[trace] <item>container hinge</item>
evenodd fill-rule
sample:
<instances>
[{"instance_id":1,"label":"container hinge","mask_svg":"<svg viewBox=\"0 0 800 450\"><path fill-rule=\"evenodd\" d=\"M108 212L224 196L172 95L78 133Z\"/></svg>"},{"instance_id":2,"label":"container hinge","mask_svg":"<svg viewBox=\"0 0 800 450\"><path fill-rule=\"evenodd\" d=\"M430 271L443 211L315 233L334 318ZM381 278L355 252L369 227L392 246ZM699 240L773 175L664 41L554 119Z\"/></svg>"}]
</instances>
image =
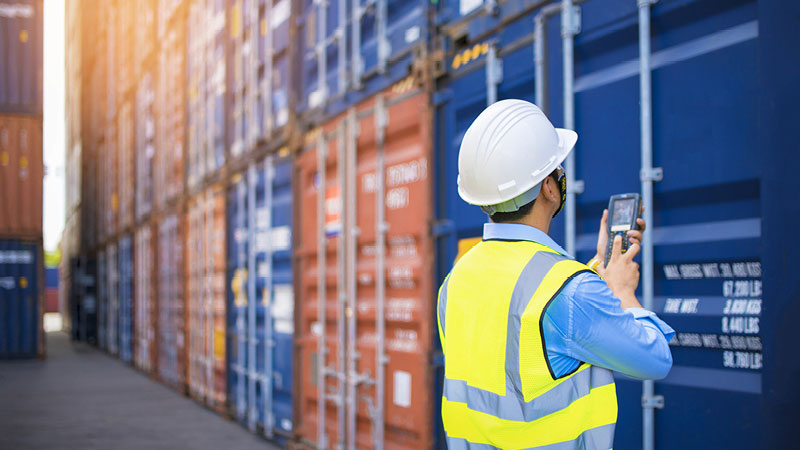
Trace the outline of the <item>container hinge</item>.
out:
<instances>
[{"instance_id":1,"label":"container hinge","mask_svg":"<svg viewBox=\"0 0 800 450\"><path fill-rule=\"evenodd\" d=\"M642 407L648 409L663 409L665 405L665 400L663 395L655 395L650 397L644 396L642 398Z\"/></svg>"},{"instance_id":2,"label":"container hinge","mask_svg":"<svg viewBox=\"0 0 800 450\"><path fill-rule=\"evenodd\" d=\"M585 184L584 180L574 180L573 182L567 185L567 192L571 194L580 195L585 191Z\"/></svg>"},{"instance_id":3,"label":"container hinge","mask_svg":"<svg viewBox=\"0 0 800 450\"><path fill-rule=\"evenodd\" d=\"M655 168L642 168L640 172L640 180L644 182L647 181L655 182L659 182L663 180L663 170L660 166Z\"/></svg>"},{"instance_id":4,"label":"container hinge","mask_svg":"<svg viewBox=\"0 0 800 450\"><path fill-rule=\"evenodd\" d=\"M562 11L562 37L567 37L576 35L581 32L581 10L579 6L574 5L570 8Z\"/></svg>"},{"instance_id":5,"label":"container hinge","mask_svg":"<svg viewBox=\"0 0 800 450\"><path fill-rule=\"evenodd\" d=\"M503 82L503 60L497 57L497 49L493 44L489 50L487 62L487 84L496 86Z\"/></svg>"}]
</instances>

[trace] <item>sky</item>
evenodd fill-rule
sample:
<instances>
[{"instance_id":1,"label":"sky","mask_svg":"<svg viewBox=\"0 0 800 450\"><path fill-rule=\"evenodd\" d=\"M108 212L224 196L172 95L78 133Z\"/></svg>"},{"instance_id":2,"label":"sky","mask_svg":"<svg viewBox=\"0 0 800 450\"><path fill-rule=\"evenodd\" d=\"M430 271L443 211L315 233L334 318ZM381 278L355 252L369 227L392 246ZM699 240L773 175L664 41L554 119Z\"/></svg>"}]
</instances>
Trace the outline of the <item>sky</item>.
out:
<instances>
[{"instance_id":1,"label":"sky","mask_svg":"<svg viewBox=\"0 0 800 450\"><path fill-rule=\"evenodd\" d=\"M43 208L43 235L45 251L53 251L57 249L60 241L65 219L65 150L66 143L65 126L65 33L64 0L44 0L44 17L43 106L44 110L43 125L43 145L45 170Z\"/></svg>"}]
</instances>

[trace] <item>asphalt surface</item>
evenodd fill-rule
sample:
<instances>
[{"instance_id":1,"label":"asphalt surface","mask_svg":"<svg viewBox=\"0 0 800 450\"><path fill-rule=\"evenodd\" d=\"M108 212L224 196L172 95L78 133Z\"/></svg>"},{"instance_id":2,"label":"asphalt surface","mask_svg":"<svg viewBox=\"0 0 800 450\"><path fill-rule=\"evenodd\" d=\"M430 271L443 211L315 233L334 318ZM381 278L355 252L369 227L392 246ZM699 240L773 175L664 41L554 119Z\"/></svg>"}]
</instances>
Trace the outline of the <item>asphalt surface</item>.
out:
<instances>
[{"instance_id":1,"label":"asphalt surface","mask_svg":"<svg viewBox=\"0 0 800 450\"><path fill-rule=\"evenodd\" d=\"M161 449L249 449L270 450L279 448L246 430L237 423L227 420L100 351L85 344L71 343L67 335L59 332L47 334L47 359L43 361L0 361L0 449L134 449L138 450Z\"/></svg>"}]
</instances>

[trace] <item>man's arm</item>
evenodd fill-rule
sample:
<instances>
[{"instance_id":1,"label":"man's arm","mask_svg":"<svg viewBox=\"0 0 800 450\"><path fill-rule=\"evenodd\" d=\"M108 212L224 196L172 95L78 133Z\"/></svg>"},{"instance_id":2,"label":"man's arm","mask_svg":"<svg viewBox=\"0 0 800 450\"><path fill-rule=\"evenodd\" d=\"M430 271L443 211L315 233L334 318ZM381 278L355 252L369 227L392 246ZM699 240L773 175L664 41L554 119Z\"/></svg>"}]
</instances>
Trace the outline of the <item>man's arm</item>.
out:
<instances>
[{"instance_id":1,"label":"man's arm","mask_svg":"<svg viewBox=\"0 0 800 450\"><path fill-rule=\"evenodd\" d=\"M672 357L668 342L674 335L674 330L653 313L641 308L622 309L620 299L615 296L603 280L594 274L587 273L576 277L566 288L558 300L551 305L546 314L551 317L568 317L568 321L558 320L558 334L563 336L566 356L640 379L659 379L666 376L672 365Z\"/></svg>"}]
</instances>

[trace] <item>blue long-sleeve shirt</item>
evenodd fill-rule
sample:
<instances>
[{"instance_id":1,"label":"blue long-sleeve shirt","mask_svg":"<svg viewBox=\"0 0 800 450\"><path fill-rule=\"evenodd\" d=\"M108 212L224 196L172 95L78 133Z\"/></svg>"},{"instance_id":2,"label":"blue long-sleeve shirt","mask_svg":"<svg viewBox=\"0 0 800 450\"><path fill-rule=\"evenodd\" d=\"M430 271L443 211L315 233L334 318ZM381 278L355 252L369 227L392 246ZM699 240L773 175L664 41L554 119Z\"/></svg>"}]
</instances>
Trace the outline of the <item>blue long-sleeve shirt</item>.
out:
<instances>
[{"instance_id":1,"label":"blue long-sleeve shirt","mask_svg":"<svg viewBox=\"0 0 800 450\"><path fill-rule=\"evenodd\" d=\"M621 309L620 301L601 278L596 273L582 273L572 279L546 309L542 324L547 355L554 374L558 377L575 369L582 361L640 379L659 379L666 376L672 365L672 358L668 343L674 335L674 330L650 311L640 308ZM532 241L546 246L565 256L570 256L543 231L526 225L502 223L486 223L484 227L483 239L524 240Z\"/></svg>"}]
</instances>

